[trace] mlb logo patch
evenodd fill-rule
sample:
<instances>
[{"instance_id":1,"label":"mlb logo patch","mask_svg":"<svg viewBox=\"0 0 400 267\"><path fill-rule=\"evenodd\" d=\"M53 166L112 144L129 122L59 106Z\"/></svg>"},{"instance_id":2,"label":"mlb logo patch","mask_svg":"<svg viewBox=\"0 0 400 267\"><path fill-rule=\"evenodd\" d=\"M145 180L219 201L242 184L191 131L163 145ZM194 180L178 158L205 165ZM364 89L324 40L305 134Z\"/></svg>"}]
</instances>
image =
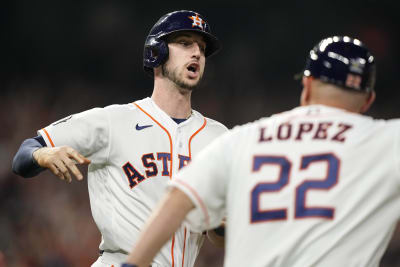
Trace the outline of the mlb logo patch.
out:
<instances>
[{"instance_id":1,"label":"mlb logo patch","mask_svg":"<svg viewBox=\"0 0 400 267\"><path fill-rule=\"evenodd\" d=\"M196 16L190 16L189 18L193 21L192 26L193 27L197 27L204 31L205 24L206 24L204 20L200 17L199 16L197 13Z\"/></svg>"}]
</instances>

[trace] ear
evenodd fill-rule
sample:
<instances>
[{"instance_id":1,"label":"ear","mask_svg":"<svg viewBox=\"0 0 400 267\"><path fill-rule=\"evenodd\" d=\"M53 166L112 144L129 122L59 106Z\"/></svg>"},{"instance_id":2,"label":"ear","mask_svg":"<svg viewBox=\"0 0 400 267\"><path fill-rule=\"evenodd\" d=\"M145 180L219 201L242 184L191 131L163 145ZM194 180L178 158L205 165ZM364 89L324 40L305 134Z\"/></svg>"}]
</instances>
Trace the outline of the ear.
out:
<instances>
[{"instance_id":1,"label":"ear","mask_svg":"<svg viewBox=\"0 0 400 267\"><path fill-rule=\"evenodd\" d=\"M373 91L369 93L368 97L365 102L363 106L361 107L360 112L360 113L364 113L368 110L375 100L376 99L376 95L375 91Z\"/></svg>"},{"instance_id":2,"label":"ear","mask_svg":"<svg viewBox=\"0 0 400 267\"><path fill-rule=\"evenodd\" d=\"M162 66L161 65L154 68L153 69L154 73L154 77L162 76Z\"/></svg>"},{"instance_id":3,"label":"ear","mask_svg":"<svg viewBox=\"0 0 400 267\"><path fill-rule=\"evenodd\" d=\"M302 82L303 86L303 88L300 101L301 106L304 106L309 105L311 92L311 87L312 77L308 76L303 76Z\"/></svg>"}]
</instances>

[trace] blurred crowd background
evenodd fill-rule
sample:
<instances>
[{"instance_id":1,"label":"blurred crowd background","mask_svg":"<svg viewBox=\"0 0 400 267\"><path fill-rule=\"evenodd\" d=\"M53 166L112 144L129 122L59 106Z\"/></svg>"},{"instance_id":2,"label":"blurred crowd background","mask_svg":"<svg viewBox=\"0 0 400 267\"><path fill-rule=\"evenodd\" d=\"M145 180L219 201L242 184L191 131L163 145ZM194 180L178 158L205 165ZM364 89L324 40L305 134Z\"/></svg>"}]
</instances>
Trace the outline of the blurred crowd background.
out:
<instances>
[{"instance_id":1,"label":"blurred crowd background","mask_svg":"<svg viewBox=\"0 0 400 267\"><path fill-rule=\"evenodd\" d=\"M128 103L151 95L153 82L142 70L142 51L144 41L150 28L163 14L180 9L196 10L207 18L212 30L223 43L223 50L207 62L204 80L193 96L193 104L196 110L231 127L295 107L298 103L301 87L299 82L293 79L294 74L301 72L310 49L322 38L334 35L348 35L364 41L375 56L377 63L377 101L367 115L385 119L400 117L398 78L400 56L398 8L395 1L315 1L245 1L246 3L226 1L189 1L180 3L172 1L65 1L42 1L14 0L5 2L0 12L1 32L0 129L0 248L0 266L49 266L89 266L97 257L100 236L91 216L86 181L67 184L45 172L33 179L22 179L11 172L12 159L22 140L36 135L36 130L70 114L115 103ZM214 248L207 243L202 249L196 267L222 267L223 250ZM400 230L396 232L380 266L389 267L400 266Z\"/></svg>"}]
</instances>

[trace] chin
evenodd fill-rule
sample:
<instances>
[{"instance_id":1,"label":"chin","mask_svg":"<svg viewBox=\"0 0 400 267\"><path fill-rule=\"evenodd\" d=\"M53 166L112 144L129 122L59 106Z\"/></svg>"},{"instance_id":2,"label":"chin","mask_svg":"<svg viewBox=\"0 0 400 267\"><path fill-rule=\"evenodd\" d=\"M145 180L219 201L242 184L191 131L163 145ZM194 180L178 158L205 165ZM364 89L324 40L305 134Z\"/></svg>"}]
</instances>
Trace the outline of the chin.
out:
<instances>
[{"instance_id":1,"label":"chin","mask_svg":"<svg viewBox=\"0 0 400 267\"><path fill-rule=\"evenodd\" d=\"M184 89L186 89L190 91L192 91L197 87L198 83L182 83L184 84L180 84L180 87Z\"/></svg>"},{"instance_id":2,"label":"chin","mask_svg":"<svg viewBox=\"0 0 400 267\"><path fill-rule=\"evenodd\" d=\"M165 77L174 83L180 88L192 91L193 89L197 87L200 82L202 78L202 72L199 73L197 77L191 77L185 73L186 69L181 72L178 72L178 69L174 69L172 70L166 67L165 63L163 66L162 64L162 72L164 77Z\"/></svg>"},{"instance_id":3,"label":"chin","mask_svg":"<svg viewBox=\"0 0 400 267\"><path fill-rule=\"evenodd\" d=\"M191 90L195 89L198 85L200 81L199 79L195 79L197 80L186 78L188 79L181 79L178 81L176 81L176 84L180 87L184 89Z\"/></svg>"},{"instance_id":4,"label":"chin","mask_svg":"<svg viewBox=\"0 0 400 267\"><path fill-rule=\"evenodd\" d=\"M199 84L199 80L189 80L188 82L184 82L189 86L191 87L195 87Z\"/></svg>"}]
</instances>

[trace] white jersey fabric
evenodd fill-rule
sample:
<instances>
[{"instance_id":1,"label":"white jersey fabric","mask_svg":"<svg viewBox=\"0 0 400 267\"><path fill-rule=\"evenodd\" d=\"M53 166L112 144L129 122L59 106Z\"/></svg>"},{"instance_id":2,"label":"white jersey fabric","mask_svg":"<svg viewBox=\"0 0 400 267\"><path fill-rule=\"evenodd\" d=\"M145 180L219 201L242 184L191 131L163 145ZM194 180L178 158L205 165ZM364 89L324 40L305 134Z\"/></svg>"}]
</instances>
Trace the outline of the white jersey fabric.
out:
<instances>
[{"instance_id":1,"label":"white jersey fabric","mask_svg":"<svg viewBox=\"0 0 400 267\"><path fill-rule=\"evenodd\" d=\"M38 131L49 147L66 145L73 148L91 160L88 170L88 183L91 209L93 217L102 235L100 250L105 251L95 264L99 266L115 266L124 261L128 253L132 248L142 227L163 195L167 185L172 176L202 149L214 139L228 129L224 125L204 117L194 110L188 120L178 124L156 105L149 97L138 102L122 105L113 105L103 108L96 108L70 116ZM152 266L193 266L200 247L203 241L203 235L182 226L176 233L173 239L164 247L154 260Z\"/></svg>"},{"instance_id":2,"label":"white jersey fabric","mask_svg":"<svg viewBox=\"0 0 400 267\"><path fill-rule=\"evenodd\" d=\"M181 171L171 185L179 188L189 196L197 207L188 214L186 219L192 227L201 230L215 227L226 213L227 217L225 266L280 267L306 267L311 266L334 267L340 266L353 267L377 266L389 242L400 214L400 120L375 120L369 117L322 105L300 107L235 128L212 143L188 167Z\"/></svg>"}]
</instances>

